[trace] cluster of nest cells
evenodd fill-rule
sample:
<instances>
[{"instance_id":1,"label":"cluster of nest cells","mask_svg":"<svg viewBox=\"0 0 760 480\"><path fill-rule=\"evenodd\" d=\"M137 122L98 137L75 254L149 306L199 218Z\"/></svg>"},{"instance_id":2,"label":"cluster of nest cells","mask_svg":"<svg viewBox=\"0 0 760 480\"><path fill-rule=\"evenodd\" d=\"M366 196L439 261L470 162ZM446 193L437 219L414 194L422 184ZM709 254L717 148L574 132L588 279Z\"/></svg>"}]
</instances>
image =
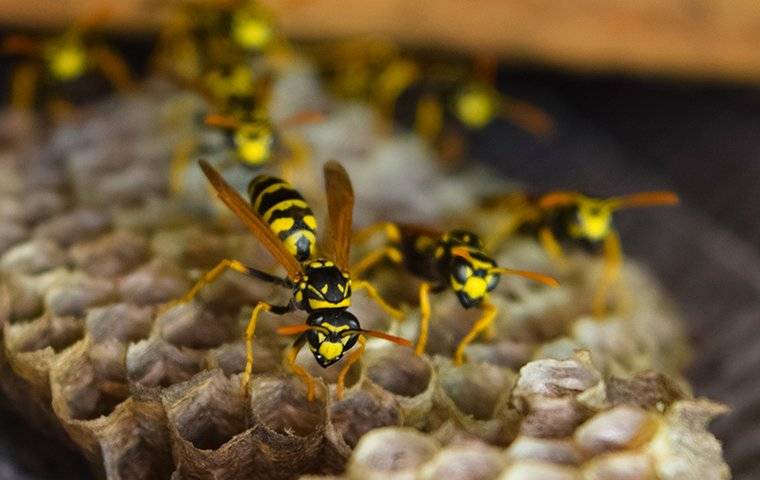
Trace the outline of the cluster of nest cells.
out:
<instances>
[{"instance_id":1,"label":"cluster of nest cells","mask_svg":"<svg viewBox=\"0 0 760 480\"><path fill-rule=\"evenodd\" d=\"M316 399L308 401L304 385L281 360L290 340L275 334L278 325L303 323L303 313L295 312L279 317L263 314L254 340L254 372L246 392L240 386L246 359L243 330L256 301L287 302L289 292L231 271L205 287L196 299L166 310L159 307L184 295L202 273L224 258L235 258L265 270L276 268L272 259L247 229L219 212L206 191L205 216L167 196L166 180L172 134L148 118L152 97L146 95L98 107L75 127L62 125L47 138L35 138L23 118L7 115L0 188L0 269L2 273L2 391L29 421L79 448L98 476L113 478L204 478L647 479L728 478L719 443L705 427L725 407L694 397L680 373L689 354L677 316L651 276L630 260L621 273L628 292L626 311L600 320L589 315L588 306L601 265L596 257L581 253L570 256L557 289L518 280L503 283L490 295L499 312L492 331L467 347L468 362L455 366L451 355L479 313L463 309L451 291L433 295L430 333L426 354L380 340L370 340L362 359L349 370L344 398L335 398L335 379L341 364L322 370L306 350L297 361L318 379ZM351 309L364 325L414 339L419 308L406 306L407 320L396 323L358 292ZM552 264L534 239L520 238L510 241L497 257L499 263L552 272ZM391 302L404 303L416 289L415 279L381 271L373 280ZM349 170L378 167L359 156L346 161ZM398 152L385 141L367 148ZM354 184L359 200L364 185Z\"/></svg>"},{"instance_id":2,"label":"cluster of nest cells","mask_svg":"<svg viewBox=\"0 0 760 480\"><path fill-rule=\"evenodd\" d=\"M494 255L499 264L555 274L562 285L556 289L510 277L489 294L497 313L492 328L466 348L467 363L455 364L453 354L480 314L479 309L464 309L451 291L432 294L429 338L424 352L370 338L365 353L347 373L345 395L338 397L335 385L343 360L327 369L319 366L306 348L296 362L317 379L314 400L282 358L292 340L276 334L278 326L304 323L304 312L260 316L254 340L253 376L244 391L240 383L246 363L245 326L257 301L286 305L292 292L231 271L205 286L194 300L161 308L184 295L203 273L228 257L273 273L278 266L254 236L215 202L194 165L188 166L183 195L169 192L171 154L183 137L199 135L188 96L162 84L100 104L43 135L34 120L19 114L3 114L0 172L0 251L2 347L0 373L2 392L32 424L79 448L98 476L116 479L290 478L509 479L721 479L730 476L719 445L705 425L725 407L693 396L682 374L689 353L677 313L651 276L632 260L624 263L620 276L625 306L599 319L589 309L603 264L597 256L573 251L559 271L535 238L514 236ZM322 195L319 165L336 157L353 176L357 201L356 224L388 218L390 205L401 215L449 223L456 218L443 208L462 211L481 184L444 177L415 138L373 128L368 108L336 103L325 121L310 128L312 170L305 169L295 182L305 196ZM360 291L354 294L351 309L364 326L414 340L419 328L418 280L395 269L374 272L372 282L393 305L403 305L405 320L396 322ZM273 89L282 102L311 95L288 95L295 83L285 75ZM473 230L488 230L490 219L472 214ZM319 219L325 207L310 199ZM251 173L234 173L245 185Z\"/></svg>"}]
</instances>

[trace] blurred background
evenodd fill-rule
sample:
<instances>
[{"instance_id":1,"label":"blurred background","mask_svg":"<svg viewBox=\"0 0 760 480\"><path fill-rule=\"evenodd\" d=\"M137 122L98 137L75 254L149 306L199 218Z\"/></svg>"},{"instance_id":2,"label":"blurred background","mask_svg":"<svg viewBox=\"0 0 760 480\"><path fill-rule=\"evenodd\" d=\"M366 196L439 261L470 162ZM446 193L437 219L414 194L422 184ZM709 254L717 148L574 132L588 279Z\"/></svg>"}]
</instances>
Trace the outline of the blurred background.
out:
<instances>
[{"instance_id":1,"label":"blurred background","mask_svg":"<svg viewBox=\"0 0 760 480\"><path fill-rule=\"evenodd\" d=\"M286 34L296 40L311 41L368 34L390 38L418 57L445 56L464 58L486 54L498 59L497 84L499 90L538 106L554 118L555 134L541 139L503 120L468 135L469 158L490 164L506 176L543 188L575 189L602 195L670 188L682 195L683 207L654 213L636 210L619 218L624 250L658 272L666 288L677 298L696 348L690 374L696 393L729 404L734 412L716 421L713 429L722 441L735 478L760 478L760 260L760 3L756 0L578 0L560 2L545 0L458 1L454 0L399 1L387 0L283 0L262 2L273 8ZM33 432L4 409L0 434L0 478L86 478L88 472L83 460ZM138 74L145 72L160 19L156 7L160 0L125 0L107 3L108 16L98 28ZM26 0L0 2L0 33L57 31L105 3L93 0ZM0 57L0 92L8 92L13 58ZM85 101L96 101L99 97L87 91ZM400 121L409 120L399 107Z\"/></svg>"}]
</instances>

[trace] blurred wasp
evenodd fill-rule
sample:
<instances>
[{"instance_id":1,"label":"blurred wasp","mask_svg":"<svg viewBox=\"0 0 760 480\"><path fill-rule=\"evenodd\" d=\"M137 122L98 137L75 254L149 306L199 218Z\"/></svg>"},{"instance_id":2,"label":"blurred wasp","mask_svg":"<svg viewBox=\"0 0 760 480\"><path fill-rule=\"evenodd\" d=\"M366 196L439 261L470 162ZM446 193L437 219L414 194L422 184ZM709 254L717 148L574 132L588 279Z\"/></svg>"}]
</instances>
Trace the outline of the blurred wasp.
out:
<instances>
[{"instance_id":1,"label":"blurred wasp","mask_svg":"<svg viewBox=\"0 0 760 480\"><path fill-rule=\"evenodd\" d=\"M94 26L104 21L106 14L102 11L80 20L61 34L48 37L42 37L23 35L11 35L3 39L0 45L0 52L7 55L17 55L28 58L14 68L11 80L11 107L22 110L31 110L36 100L38 83L42 82L55 85L68 84L78 80L91 71L99 71L118 92L133 90L135 86L130 70L120 55L103 43L92 40L87 32Z\"/></svg>"},{"instance_id":2,"label":"blurred wasp","mask_svg":"<svg viewBox=\"0 0 760 480\"><path fill-rule=\"evenodd\" d=\"M477 307L484 312L457 346L454 355L455 364L463 364L465 348L482 332L489 328L497 313L496 307L488 300L488 294L496 288L502 274L518 275L554 287L558 286L557 280L538 273L499 267L494 260L485 253L480 238L473 233L463 230L453 230L445 233L416 225L389 223L378 223L356 234L355 241L361 242L382 231L388 241L385 245L369 253L352 268L355 276L360 275L386 259L396 264L404 266L408 271L423 280L419 290L420 320L420 330L415 352L419 355L425 351L428 334L430 311L429 294L441 292L448 289L455 293L461 305L466 309Z\"/></svg>"},{"instance_id":3,"label":"blurred wasp","mask_svg":"<svg viewBox=\"0 0 760 480\"><path fill-rule=\"evenodd\" d=\"M302 126L323 121L325 116L319 111L307 110L298 113L275 124L269 116L268 109L272 79L270 75L257 80L243 73L233 73L226 77L220 71L213 81L214 85L184 82L191 89L201 94L209 104L216 106L220 113L206 115L204 122L205 126L221 130L225 135L227 144L236 163L252 169L259 169L278 158L283 177L290 178L293 171L302 167L307 163L310 155L308 145L293 129ZM200 148L198 137L203 133L199 131L178 146L174 153L170 168L170 190L175 193L182 191L182 181L191 156ZM249 67L241 64L240 69L250 71Z\"/></svg>"},{"instance_id":4,"label":"blurred wasp","mask_svg":"<svg viewBox=\"0 0 760 480\"><path fill-rule=\"evenodd\" d=\"M484 206L497 212L509 212L487 243L492 252L514 233L524 233L535 235L548 255L558 264L564 264L564 254L561 242L569 242L592 249L601 244L604 257L604 269L601 280L592 300L592 313L596 316L606 315L608 290L617 279L622 261L622 256L619 236L612 223L613 214L620 209L648 206L677 204L679 200L675 193L668 191L656 191L609 198L597 198L574 192L558 191L535 197L520 193L507 195L486 200Z\"/></svg>"},{"instance_id":5,"label":"blurred wasp","mask_svg":"<svg viewBox=\"0 0 760 480\"><path fill-rule=\"evenodd\" d=\"M154 67L161 72L186 81L197 81L216 69L225 66L249 65L254 60L273 60L275 65L282 57L289 58L289 49L285 41L277 31L273 15L258 3L250 0L195 0L178 3L164 0L157 0L160 4L173 6L169 19L161 30L157 47L153 59Z\"/></svg>"},{"instance_id":6,"label":"blurred wasp","mask_svg":"<svg viewBox=\"0 0 760 480\"><path fill-rule=\"evenodd\" d=\"M201 168L222 201L236 214L287 272L287 277L281 278L245 265L238 261L227 259L205 274L179 302L187 302L193 299L203 286L211 282L228 269L293 290L293 299L286 305L273 305L260 300L252 311L246 330L246 345L247 359L242 381L243 388L247 390L253 366L253 338L258 317L263 310L280 315L298 309L309 313L305 324L279 328L278 333L285 335L299 335L287 353L288 366L306 383L308 399L313 399L315 394L314 380L305 369L296 364L296 355L307 344L319 365L325 368L340 360L348 350L358 343L360 347L348 357L338 377L336 396L341 399L344 391L344 380L350 366L358 360L363 352L366 336L381 338L405 346L412 346L407 340L381 332L362 329L357 318L348 311L353 290L365 289L370 297L388 313L399 319L400 313L381 299L372 285L364 281L351 279L348 268L354 196L349 178L343 167L338 162L328 162L324 167L329 223L329 260L316 255L316 221L310 208L298 191L281 179L262 175L253 179L249 185L250 203L246 202L208 162L200 161Z\"/></svg>"}]
</instances>

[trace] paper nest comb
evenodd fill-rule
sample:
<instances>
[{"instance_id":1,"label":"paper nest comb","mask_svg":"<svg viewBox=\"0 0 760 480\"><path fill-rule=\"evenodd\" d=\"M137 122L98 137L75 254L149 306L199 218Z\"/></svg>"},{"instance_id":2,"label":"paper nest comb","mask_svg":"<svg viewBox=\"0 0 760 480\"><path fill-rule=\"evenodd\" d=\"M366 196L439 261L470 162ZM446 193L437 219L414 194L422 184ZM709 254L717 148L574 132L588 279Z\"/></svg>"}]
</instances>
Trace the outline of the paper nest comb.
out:
<instances>
[{"instance_id":1,"label":"paper nest comb","mask_svg":"<svg viewBox=\"0 0 760 480\"><path fill-rule=\"evenodd\" d=\"M240 390L240 375L245 360L242 330L255 299L287 300L289 294L232 273L204 289L199 300L158 313L158 305L181 296L204 269L229 256L262 268L275 268L256 240L213 204L193 165L187 171L187 189L179 198L167 199L168 160L182 133L199 134L184 116L172 113L191 98L154 85L147 93L99 106L77 127L61 127L48 139L34 139L18 117L4 116L7 132L0 175L0 270L3 275L1 389L28 420L76 445L92 464L96 475L113 479L296 478L300 476L360 479L720 479L730 477L718 442L705 427L724 407L692 396L680 373L689 354L678 318L652 278L632 261L627 263L623 277L629 293L623 314L600 321L589 318L585 307L599 269L598 261L582 254L571 258L572 267L557 290L507 278L492 297L501 312L491 335L468 348L469 363L458 369L450 362L451 353L477 314L460 308L452 294L435 296L428 355L416 358L411 350L372 340L362 361L349 375L347 396L341 401L334 400L334 382L339 366L322 371L305 352L299 361L322 380L316 402L307 402L303 385L282 366L281 355L289 340L275 336L275 326L303 321L302 314L262 318L255 342L255 370L248 397ZM319 164L332 157L345 163L355 182L358 224L384 217L391 205L401 206L397 219L446 221L447 211L465 209L476 192L469 183L442 177L419 142L413 137L380 135L365 107L331 103L329 120L304 130L312 144L314 167L295 182L318 210L323 208ZM393 324L359 294L352 309L367 328L381 328L414 339L418 313L412 308L404 324ZM510 243L497 258L501 264L552 272L545 254L530 240ZM380 272L376 281L396 302L414 297L414 283L392 272ZM287 88L316 88L308 68L294 68ZM304 106L287 103L275 88L275 110L282 116ZM318 90L297 98L329 103Z\"/></svg>"}]
</instances>

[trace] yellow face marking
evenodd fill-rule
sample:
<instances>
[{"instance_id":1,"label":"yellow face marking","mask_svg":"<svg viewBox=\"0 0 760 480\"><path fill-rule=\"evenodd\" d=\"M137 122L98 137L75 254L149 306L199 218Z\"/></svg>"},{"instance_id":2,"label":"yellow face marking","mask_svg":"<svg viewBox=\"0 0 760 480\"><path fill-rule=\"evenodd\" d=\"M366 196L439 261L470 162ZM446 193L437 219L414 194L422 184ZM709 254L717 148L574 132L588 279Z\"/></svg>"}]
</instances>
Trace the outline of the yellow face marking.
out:
<instances>
[{"instance_id":1,"label":"yellow face marking","mask_svg":"<svg viewBox=\"0 0 760 480\"><path fill-rule=\"evenodd\" d=\"M275 211L282 210L286 210L290 208L295 207L308 208L308 204L304 200L298 199L292 199L283 201L273 206L262 215L264 219L267 223Z\"/></svg>"},{"instance_id":2,"label":"yellow face marking","mask_svg":"<svg viewBox=\"0 0 760 480\"><path fill-rule=\"evenodd\" d=\"M325 333L317 332L317 335L319 343L321 343L325 341L326 337Z\"/></svg>"},{"instance_id":3,"label":"yellow face marking","mask_svg":"<svg viewBox=\"0 0 760 480\"><path fill-rule=\"evenodd\" d=\"M496 112L496 108L494 96L486 90L481 88L473 88L461 93L457 98L455 104L455 111L457 116L463 124L470 128L476 129L483 128L493 119Z\"/></svg>"},{"instance_id":4,"label":"yellow face marking","mask_svg":"<svg viewBox=\"0 0 760 480\"><path fill-rule=\"evenodd\" d=\"M571 228L571 235L578 237L584 237L596 241L603 239L608 235L611 229L612 217L612 207L605 202L588 199L589 200L581 200L578 205L577 216L578 224Z\"/></svg>"},{"instance_id":5,"label":"yellow face marking","mask_svg":"<svg viewBox=\"0 0 760 480\"><path fill-rule=\"evenodd\" d=\"M337 284L337 286L338 290L342 293L344 293L344 289L345 290L343 285L341 284Z\"/></svg>"},{"instance_id":6,"label":"yellow face marking","mask_svg":"<svg viewBox=\"0 0 760 480\"><path fill-rule=\"evenodd\" d=\"M87 67L87 54L84 45L77 41L64 41L64 42L51 45L46 52L48 67L52 76L59 80L66 81L75 79L81 76L85 71Z\"/></svg>"},{"instance_id":7,"label":"yellow face marking","mask_svg":"<svg viewBox=\"0 0 760 480\"><path fill-rule=\"evenodd\" d=\"M324 266L327 267L332 267L334 266L334 262L330 261L326 261L325 263L324 261Z\"/></svg>"},{"instance_id":8,"label":"yellow face marking","mask_svg":"<svg viewBox=\"0 0 760 480\"><path fill-rule=\"evenodd\" d=\"M329 288L329 287L326 283L320 290L323 295L327 293Z\"/></svg>"},{"instance_id":9,"label":"yellow face marking","mask_svg":"<svg viewBox=\"0 0 760 480\"><path fill-rule=\"evenodd\" d=\"M478 299L483 297L487 292L487 285L486 280L480 277L472 276L467 279L462 289L471 299Z\"/></svg>"},{"instance_id":10,"label":"yellow face marking","mask_svg":"<svg viewBox=\"0 0 760 480\"><path fill-rule=\"evenodd\" d=\"M245 49L252 50L260 50L265 48L269 43L273 36L272 26L266 19L255 16L255 13L243 11L235 14L232 21L232 36L235 42Z\"/></svg>"},{"instance_id":11,"label":"yellow face marking","mask_svg":"<svg viewBox=\"0 0 760 480\"><path fill-rule=\"evenodd\" d=\"M338 357L343 353L344 349L343 343L339 342L338 343L325 341L319 345L319 349L318 351L325 359L330 360L334 359Z\"/></svg>"},{"instance_id":12,"label":"yellow face marking","mask_svg":"<svg viewBox=\"0 0 760 480\"><path fill-rule=\"evenodd\" d=\"M303 292L299 290L295 294L295 298L296 302L301 303L303 300Z\"/></svg>"},{"instance_id":13,"label":"yellow face marking","mask_svg":"<svg viewBox=\"0 0 760 480\"><path fill-rule=\"evenodd\" d=\"M254 166L267 162L271 156L271 134L266 131L256 131L242 127L235 134L235 142L238 158L245 163Z\"/></svg>"},{"instance_id":14,"label":"yellow face marking","mask_svg":"<svg viewBox=\"0 0 760 480\"><path fill-rule=\"evenodd\" d=\"M438 259L442 257L444 253L444 251L443 247L437 247L434 253L435 258L437 258Z\"/></svg>"}]
</instances>

